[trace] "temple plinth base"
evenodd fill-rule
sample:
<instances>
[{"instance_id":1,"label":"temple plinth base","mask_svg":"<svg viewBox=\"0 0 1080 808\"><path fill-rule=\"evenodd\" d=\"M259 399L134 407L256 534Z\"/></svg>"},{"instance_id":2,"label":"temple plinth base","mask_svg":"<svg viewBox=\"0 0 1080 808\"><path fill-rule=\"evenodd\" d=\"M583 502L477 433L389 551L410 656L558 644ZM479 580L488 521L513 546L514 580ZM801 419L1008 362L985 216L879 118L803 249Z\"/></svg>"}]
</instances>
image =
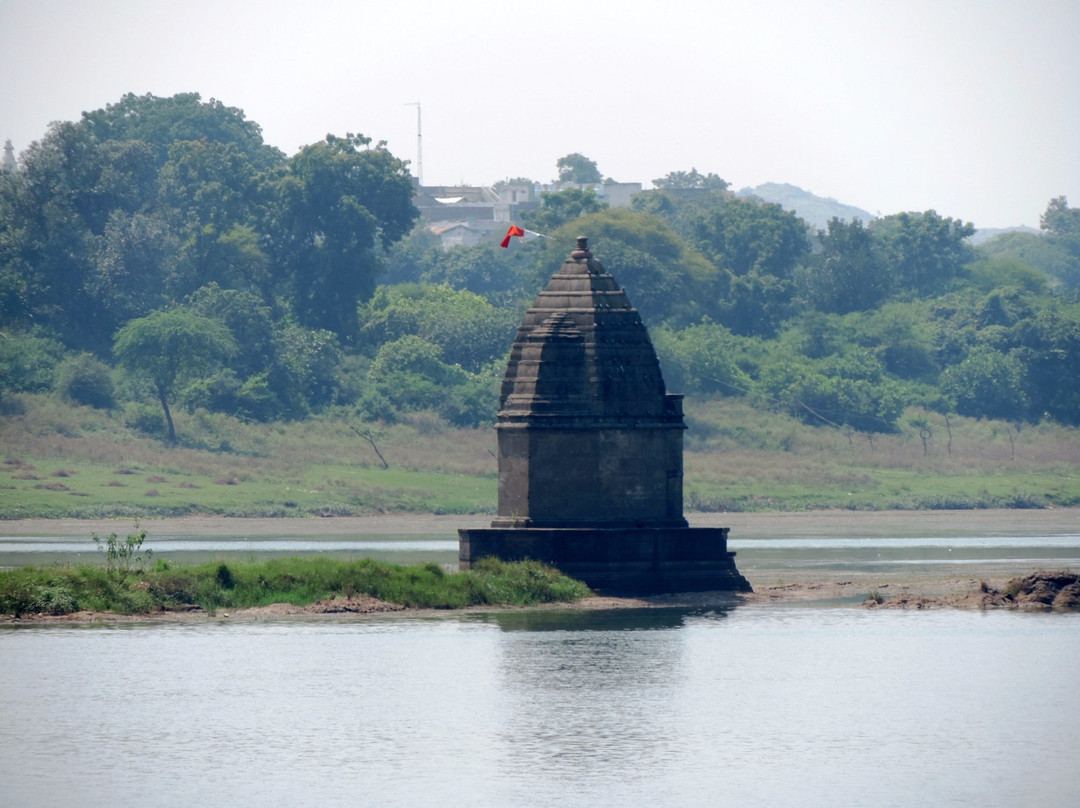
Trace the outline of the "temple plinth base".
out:
<instances>
[{"instance_id":1,"label":"temple plinth base","mask_svg":"<svg viewBox=\"0 0 1080 808\"><path fill-rule=\"evenodd\" d=\"M750 584L737 570L734 559L736 553L727 551L728 528L499 528L459 530L459 560L461 569L468 569L473 562L487 556L494 556L507 561L532 559L555 567L568 576L584 581L596 592L605 594L638 595L717 590L750 592Z\"/></svg>"}]
</instances>

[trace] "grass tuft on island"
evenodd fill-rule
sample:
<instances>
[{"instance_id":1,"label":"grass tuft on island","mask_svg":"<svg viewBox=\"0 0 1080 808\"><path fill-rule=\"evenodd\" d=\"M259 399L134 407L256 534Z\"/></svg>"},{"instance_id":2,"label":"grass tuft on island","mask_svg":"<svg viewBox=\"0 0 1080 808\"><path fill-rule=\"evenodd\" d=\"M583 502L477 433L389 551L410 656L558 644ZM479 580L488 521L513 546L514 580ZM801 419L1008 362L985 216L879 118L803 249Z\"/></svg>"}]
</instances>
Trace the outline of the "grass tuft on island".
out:
<instances>
[{"instance_id":1,"label":"grass tuft on island","mask_svg":"<svg viewBox=\"0 0 1080 808\"><path fill-rule=\"evenodd\" d=\"M370 597L406 608L455 609L473 606L526 606L556 602L574 602L592 594L586 585L533 561L509 563L491 559L480 560L471 570L451 573L434 563L416 566L393 565L366 559L354 561L296 557L259 562L180 566L161 560L144 570L90 566L26 567L0 572L0 613L18 618L33 615L62 615L82 611L103 612L130 615L201 609L211 614L221 609L244 609L284 603L302 607L331 598Z\"/></svg>"}]
</instances>

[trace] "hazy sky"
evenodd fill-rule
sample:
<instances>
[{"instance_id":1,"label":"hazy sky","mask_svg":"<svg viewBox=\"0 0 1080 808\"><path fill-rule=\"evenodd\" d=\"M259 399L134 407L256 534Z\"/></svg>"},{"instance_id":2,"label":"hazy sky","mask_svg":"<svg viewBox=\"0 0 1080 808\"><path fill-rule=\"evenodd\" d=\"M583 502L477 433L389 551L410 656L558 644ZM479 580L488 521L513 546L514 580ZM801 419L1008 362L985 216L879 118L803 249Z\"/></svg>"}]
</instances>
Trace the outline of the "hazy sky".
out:
<instances>
[{"instance_id":1,"label":"hazy sky","mask_svg":"<svg viewBox=\"0 0 1080 808\"><path fill-rule=\"evenodd\" d=\"M0 0L0 138L11 137L18 152L44 135L51 120L73 120L130 92L166 96L190 90L240 108L263 128L265 140L289 153L330 133L360 132L387 143L396 156L416 161L416 101L422 102L424 179L427 184L485 184L516 175L548 182L560 156L578 151L596 161L606 177L645 184L675 169L715 172L737 187L784 181L880 214L930 209L986 227L1035 225L1050 198L1063 194L1080 207L1080 2L1076 0L814 0L732 0L641 2L622 0L516 3L481 0L83 0Z\"/></svg>"}]
</instances>

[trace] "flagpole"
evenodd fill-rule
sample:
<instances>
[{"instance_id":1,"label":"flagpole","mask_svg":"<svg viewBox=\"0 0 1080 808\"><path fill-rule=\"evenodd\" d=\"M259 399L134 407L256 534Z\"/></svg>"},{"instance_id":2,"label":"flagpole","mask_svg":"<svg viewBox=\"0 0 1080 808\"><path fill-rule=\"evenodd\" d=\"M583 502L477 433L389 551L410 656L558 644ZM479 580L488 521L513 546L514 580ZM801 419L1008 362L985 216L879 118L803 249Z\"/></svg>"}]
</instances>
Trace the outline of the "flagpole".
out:
<instances>
[{"instance_id":1,"label":"flagpole","mask_svg":"<svg viewBox=\"0 0 1080 808\"><path fill-rule=\"evenodd\" d=\"M422 142L421 113L421 104L418 100L417 102L408 102L404 105L417 107L417 178L418 186L423 186Z\"/></svg>"}]
</instances>

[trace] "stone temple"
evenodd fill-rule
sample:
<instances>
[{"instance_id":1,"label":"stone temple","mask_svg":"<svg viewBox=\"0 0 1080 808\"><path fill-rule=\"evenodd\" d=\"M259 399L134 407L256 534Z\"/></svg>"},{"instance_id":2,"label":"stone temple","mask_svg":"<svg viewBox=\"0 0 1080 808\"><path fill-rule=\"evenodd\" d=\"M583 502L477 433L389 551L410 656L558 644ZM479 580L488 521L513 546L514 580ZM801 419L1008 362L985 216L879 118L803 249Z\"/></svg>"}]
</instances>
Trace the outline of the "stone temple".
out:
<instances>
[{"instance_id":1,"label":"stone temple","mask_svg":"<svg viewBox=\"0 0 1080 808\"><path fill-rule=\"evenodd\" d=\"M682 463L684 425L681 395L666 393L657 357L640 316L614 278L592 256L584 236L526 314L514 341L502 386L497 421L499 482L497 515L490 528L459 530L461 569L485 555L507 560L534 559L551 565L602 593L635 594L720 590L750 591L727 548L728 528L691 528L683 516Z\"/></svg>"}]
</instances>

